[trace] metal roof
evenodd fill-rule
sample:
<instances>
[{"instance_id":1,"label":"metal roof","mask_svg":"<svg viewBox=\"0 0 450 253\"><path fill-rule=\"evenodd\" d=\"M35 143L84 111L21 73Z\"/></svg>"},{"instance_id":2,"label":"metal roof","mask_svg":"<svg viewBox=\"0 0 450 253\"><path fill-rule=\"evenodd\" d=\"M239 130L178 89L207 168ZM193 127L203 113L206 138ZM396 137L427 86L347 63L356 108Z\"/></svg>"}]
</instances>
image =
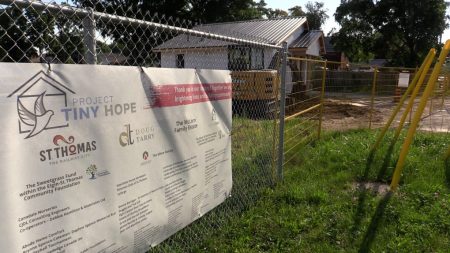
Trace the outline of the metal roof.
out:
<instances>
[{"instance_id":1,"label":"metal roof","mask_svg":"<svg viewBox=\"0 0 450 253\"><path fill-rule=\"evenodd\" d=\"M274 45L279 45L297 29L306 23L306 17L285 17L287 18L266 19L262 19L245 21L207 24L196 26L192 29L194 30L238 38L258 41ZM234 43L192 36L182 34L175 37L154 48L157 50L181 48L193 48L216 47L221 47L236 44Z\"/></svg>"},{"instance_id":2,"label":"metal roof","mask_svg":"<svg viewBox=\"0 0 450 253\"><path fill-rule=\"evenodd\" d=\"M289 48L308 48L311 44L315 42L323 36L323 32L319 30L311 30L305 32L300 36L293 42L289 45Z\"/></svg>"}]
</instances>

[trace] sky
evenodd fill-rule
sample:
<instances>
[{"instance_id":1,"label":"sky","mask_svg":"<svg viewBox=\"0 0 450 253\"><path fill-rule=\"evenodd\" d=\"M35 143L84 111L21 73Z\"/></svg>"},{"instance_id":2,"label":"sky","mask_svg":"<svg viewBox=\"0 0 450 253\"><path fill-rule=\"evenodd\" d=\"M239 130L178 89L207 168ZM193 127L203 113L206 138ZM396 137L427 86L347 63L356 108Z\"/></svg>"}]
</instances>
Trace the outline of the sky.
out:
<instances>
[{"instance_id":1,"label":"sky","mask_svg":"<svg viewBox=\"0 0 450 253\"><path fill-rule=\"evenodd\" d=\"M339 25L335 22L333 14L340 3L340 0L317 0L318 2L324 2L324 9L328 9L327 14L329 18L326 22L322 28L325 34L326 34L333 28L339 29ZM265 0L267 7L274 9L281 9L286 11L290 8L294 6L298 5L302 6L303 10L305 10L304 5L309 1L315 2L316 0ZM442 41L444 42L448 39L450 39L450 29L446 29L442 37ZM446 13L450 14L450 8L448 8Z\"/></svg>"}]
</instances>

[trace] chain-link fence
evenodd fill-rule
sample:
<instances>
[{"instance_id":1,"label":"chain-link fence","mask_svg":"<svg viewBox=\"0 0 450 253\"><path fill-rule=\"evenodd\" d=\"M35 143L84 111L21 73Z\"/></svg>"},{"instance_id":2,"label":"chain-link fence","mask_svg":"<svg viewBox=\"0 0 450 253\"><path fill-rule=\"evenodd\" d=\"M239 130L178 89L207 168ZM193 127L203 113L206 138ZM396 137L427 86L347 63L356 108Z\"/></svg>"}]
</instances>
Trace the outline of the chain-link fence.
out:
<instances>
[{"instance_id":1,"label":"chain-link fence","mask_svg":"<svg viewBox=\"0 0 450 253\"><path fill-rule=\"evenodd\" d=\"M255 203L260 197L262 192L282 177L282 169L288 163L298 163L297 156L303 147L320 137L322 129L328 131L339 131L358 128L375 128L384 125L418 69L400 68L388 68L301 58L287 57L287 44L274 42L279 29L269 29L257 32L248 30L246 21L220 24L201 24L141 11L144 1L131 1L126 6L120 1L76 1L72 4L50 4L37 1L0 0L0 62L29 63L42 63L51 68L52 64L85 64L181 68L224 69L231 71L233 91L232 104L233 118L232 137L233 191L225 203L151 250L158 252L186 252L200 250L201 244L213 230L218 229ZM450 79L448 72L443 72L420 128L426 130L448 132L450 124L450 104L447 100Z\"/></svg>"},{"instance_id":2,"label":"chain-link fence","mask_svg":"<svg viewBox=\"0 0 450 253\"><path fill-rule=\"evenodd\" d=\"M144 1L132 1L129 6L124 6L118 1L75 1L76 7L66 3L52 4L35 1L10 1L0 0L0 62L29 63L40 63L48 65L50 70L53 64L84 64L115 65L178 68L227 69L231 71L233 90L232 158L233 188L231 195L223 204L150 251L177 252L189 252L195 250L209 234L251 206L258 200L263 190L274 184L274 163L276 154L277 136L276 118L279 103L281 46L262 36L241 29L246 24L237 22L219 26L214 24L204 25L151 13L140 11Z\"/></svg>"},{"instance_id":3,"label":"chain-link fence","mask_svg":"<svg viewBox=\"0 0 450 253\"><path fill-rule=\"evenodd\" d=\"M289 163L294 164L302 162L296 159L302 148L317 139L322 131L345 131L353 129L380 128L386 124L418 70L414 68L384 67L302 58L289 57L286 86L286 109L284 143L284 164ZM433 94L428 103L419 125L419 130L437 132L449 132L450 120L448 83L449 79L448 71L444 67ZM416 110L431 73L432 68L425 76L423 83L416 98L411 101L413 106L406 119L406 126L410 123L412 116ZM392 128L398 127L407 105L412 98L409 94L404 104L390 126Z\"/></svg>"},{"instance_id":4,"label":"chain-link fence","mask_svg":"<svg viewBox=\"0 0 450 253\"><path fill-rule=\"evenodd\" d=\"M419 130L441 133L450 133L450 94L449 90L450 78L450 74L448 66L444 64L441 74L439 75L437 83L433 92L430 97L418 127ZM418 98L415 104L417 108Z\"/></svg>"}]
</instances>

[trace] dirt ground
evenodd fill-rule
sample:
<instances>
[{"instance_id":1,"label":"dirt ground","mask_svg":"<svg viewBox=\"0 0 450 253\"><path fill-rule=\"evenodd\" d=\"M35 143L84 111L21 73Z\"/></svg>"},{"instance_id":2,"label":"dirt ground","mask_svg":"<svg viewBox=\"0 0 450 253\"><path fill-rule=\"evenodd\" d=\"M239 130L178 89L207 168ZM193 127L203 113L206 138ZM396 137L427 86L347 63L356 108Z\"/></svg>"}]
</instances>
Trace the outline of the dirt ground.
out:
<instances>
[{"instance_id":1,"label":"dirt ground","mask_svg":"<svg viewBox=\"0 0 450 253\"><path fill-rule=\"evenodd\" d=\"M370 99L358 98L360 99L326 99L325 104L323 118L323 127L327 130L345 130L363 128L369 127L369 122L372 121L372 127L382 127L392 112L392 109L395 103L381 104L376 103L373 110L371 113Z\"/></svg>"},{"instance_id":2,"label":"dirt ground","mask_svg":"<svg viewBox=\"0 0 450 253\"><path fill-rule=\"evenodd\" d=\"M374 107L371 113L371 102L369 97L353 97L344 99L334 98L329 98L325 100L325 104L323 118L323 128L329 130L336 130L340 131L352 129L365 128L369 127L370 120L372 128L379 128L384 126L388 120L397 104L392 98L381 99L379 98L374 101ZM418 130L437 132L450 132L450 101L445 101L442 104L442 99L436 99L428 103L419 126ZM394 121L391 127L396 127L400 121L401 116L405 109L402 109ZM414 110L415 112L420 100L416 100ZM411 118L409 114L406 121L408 125Z\"/></svg>"}]
</instances>

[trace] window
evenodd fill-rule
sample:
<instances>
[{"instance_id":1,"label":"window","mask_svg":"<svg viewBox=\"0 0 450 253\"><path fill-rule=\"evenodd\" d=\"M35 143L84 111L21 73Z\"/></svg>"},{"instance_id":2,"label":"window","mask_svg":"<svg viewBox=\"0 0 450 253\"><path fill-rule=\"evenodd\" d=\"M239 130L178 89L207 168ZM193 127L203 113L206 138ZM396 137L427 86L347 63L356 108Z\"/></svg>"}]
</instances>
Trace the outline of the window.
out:
<instances>
[{"instance_id":1,"label":"window","mask_svg":"<svg viewBox=\"0 0 450 253\"><path fill-rule=\"evenodd\" d=\"M264 52L263 48L252 48L251 54L252 60L252 69L258 69L256 70L263 69L264 69Z\"/></svg>"},{"instance_id":2,"label":"window","mask_svg":"<svg viewBox=\"0 0 450 253\"><path fill-rule=\"evenodd\" d=\"M177 54L176 57L176 67L179 68L183 68L185 67L184 54Z\"/></svg>"},{"instance_id":3,"label":"window","mask_svg":"<svg viewBox=\"0 0 450 253\"><path fill-rule=\"evenodd\" d=\"M229 46L228 51L228 69L237 71L238 70L247 70L264 69L264 50L261 48L254 48L243 46Z\"/></svg>"},{"instance_id":4,"label":"window","mask_svg":"<svg viewBox=\"0 0 450 253\"><path fill-rule=\"evenodd\" d=\"M250 47L238 46L230 46L228 49L228 69L231 70L250 70L251 68L251 49Z\"/></svg>"}]
</instances>

